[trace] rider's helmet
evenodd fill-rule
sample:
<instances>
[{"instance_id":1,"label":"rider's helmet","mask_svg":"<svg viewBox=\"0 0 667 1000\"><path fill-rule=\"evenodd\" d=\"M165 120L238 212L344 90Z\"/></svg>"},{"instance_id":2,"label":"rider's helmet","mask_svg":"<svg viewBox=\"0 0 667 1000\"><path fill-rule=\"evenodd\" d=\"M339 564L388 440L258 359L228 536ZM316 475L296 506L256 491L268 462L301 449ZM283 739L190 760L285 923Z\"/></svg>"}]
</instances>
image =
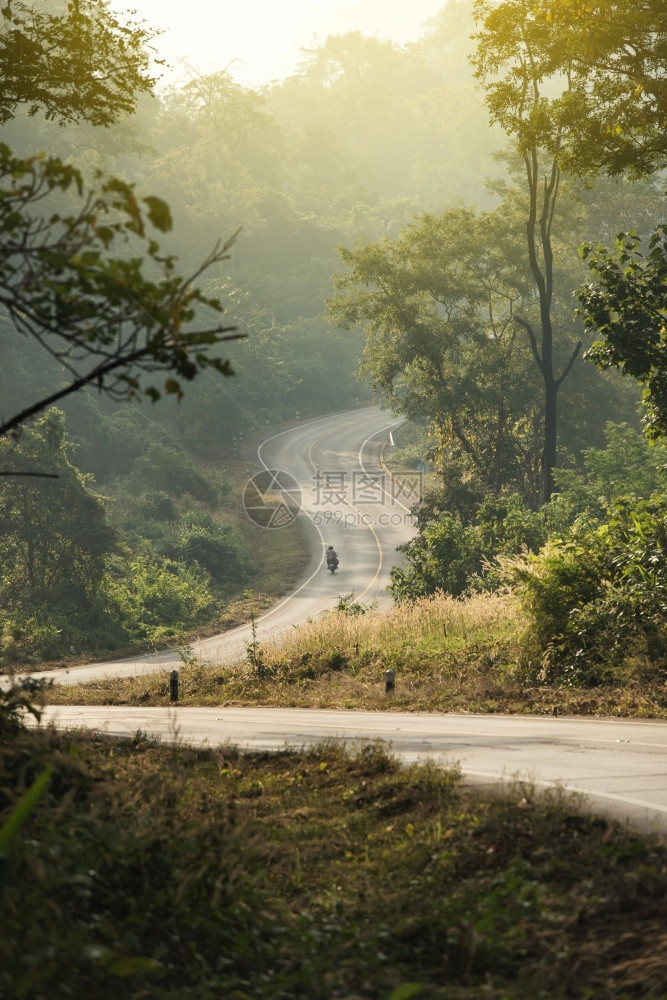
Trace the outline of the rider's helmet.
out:
<instances>
[{"instance_id":1,"label":"rider's helmet","mask_svg":"<svg viewBox=\"0 0 667 1000\"><path fill-rule=\"evenodd\" d=\"M333 551L333 547L334 546L330 545L329 544L327 552L328 551Z\"/></svg>"}]
</instances>

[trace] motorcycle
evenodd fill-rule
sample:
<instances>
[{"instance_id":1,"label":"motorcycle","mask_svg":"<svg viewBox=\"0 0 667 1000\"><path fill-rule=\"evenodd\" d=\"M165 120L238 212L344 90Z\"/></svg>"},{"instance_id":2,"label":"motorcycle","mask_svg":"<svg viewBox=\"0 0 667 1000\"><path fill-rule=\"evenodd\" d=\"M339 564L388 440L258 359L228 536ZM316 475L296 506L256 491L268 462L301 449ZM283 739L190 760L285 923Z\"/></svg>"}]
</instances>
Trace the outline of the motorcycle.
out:
<instances>
[{"instance_id":1,"label":"motorcycle","mask_svg":"<svg viewBox=\"0 0 667 1000\"><path fill-rule=\"evenodd\" d=\"M339 563L338 557L331 558L327 558L327 567L329 571L333 574L337 570Z\"/></svg>"}]
</instances>

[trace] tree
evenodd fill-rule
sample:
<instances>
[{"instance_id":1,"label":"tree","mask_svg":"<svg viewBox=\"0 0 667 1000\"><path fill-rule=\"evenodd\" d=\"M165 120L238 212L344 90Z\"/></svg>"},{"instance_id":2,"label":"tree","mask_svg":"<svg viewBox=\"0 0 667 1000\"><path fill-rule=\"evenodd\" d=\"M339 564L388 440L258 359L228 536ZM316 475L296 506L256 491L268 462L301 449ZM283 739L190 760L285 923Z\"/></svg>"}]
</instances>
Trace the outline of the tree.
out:
<instances>
[{"instance_id":1,"label":"tree","mask_svg":"<svg viewBox=\"0 0 667 1000\"><path fill-rule=\"evenodd\" d=\"M66 438L64 414L53 408L22 434L19 443L6 438L0 442L0 463L25 473L48 470L49 476L0 478L0 506L2 579L0 589L3 607L12 609L26 599L32 603L47 600L52 602L56 594L67 595L68 600L82 600L95 594L104 574L106 558L115 545L115 533L107 524L104 500L91 489L89 478L81 474L72 463L72 450Z\"/></svg>"},{"instance_id":2,"label":"tree","mask_svg":"<svg viewBox=\"0 0 667 1000\"><path fill-rule=\"evenodd\" d=\"M198 327L194 324L200 306L222 312L218 298L204 295L194 282L214 264L226 259L233 239L217 246L189 278L176 274L174 257L161 254L157 242L146 234L148 224L165 233L172 227L169 209L161 199L150 196L140 199L130 183L97 173L93 186L85 183L81 171L57 158L40 154L26 158L15 157L5 144L0 145L0 321L7 317L21 334L34 338L60 363L68 383L0 421L1 435L65 396L91 383L116 399L129 398L142 391L155 400L162 392L155 384L141 385L141 373L168 372L162 391L182 395L182 380L189 380L206 367L231 375L230 363L208 353L211 347L236 336L233 327L221 325ZM134 106L137 94L150 88L145 45L151 34L139 27L121 25L101 0L75 0L40 13L21 0L13 0L3 9L0 36L0 67L7 71L9 83L0 101L0 121L10 119L19 105L26 105L30 115L42 110L48 119L108 125ZM25 77L17 75L16 65L27 68ZM112 256L110 251L121 246L122 256Z\"/></svg>"},{"instance_id":3,"label":"tree","mask_svg":"<svg viewBox=\"0 0 667 1000\"><path fill-rule=\"evenodd\" d=\"M13 118L18 107L25 107L31 116L43 111L47 118L63 123L84 120L96 125L110 125L122 114L133 111L138 93L151 91L155 81L148 71L150 55L147 47L155 33L140 25L121 21L110 10L105 0L51 0L38 9L26 0L6 0L0 12L0 76L2 83L0 94L0 125Z\"/></svg>"},{"instance_id":4,"label":"tree","mask_svg":"<svg viewBox=\"0 0 667 1000\"><path fill-rule=\"evenodd\" d=\"M667 163L667 25L663 0L588 0L585 4L572 0L551 0L533 9L550 26L547 31L552 73L566 73L570 85L561 102L557 143L551 140L551 148L569 170L585 173L626 174L637 179L663 169ZM667 368L665 361L667 302L667 228L659 226L649 238L646 257L641 250L642 241L634 232L618 234L611 252L601 245L585 245L581 252L596 280L579 289L580 314L587 329L597 338L587 355L602 368L616 368L634 376L643 387L647 406L646 429L651 438L663 437L667 431Z\"/></svg>"},{"instance_id":5,"label":"tree","mask_svg":"<svg viewBox=\"0 0 667 1000\"><path fill-rule=\"evenodd\" d=\"M526 331L534 360L543 380L544 404L543 450L541 458L542 502L548 502L554 490L553 470L557 456L557 404L559 390L572 369L582 345L578 342L559 373L555 364L555 334L552 313L554 293L554 256L552 238L561 178L559 163L563 132L563 103L559 98L549 99L544 95L543 82L562 73L562 63L555 63L552 50L553 32L542 8L529 0L505 0L499 5L487 0L475 0L475 15L482 28L477 35L478 45L474 59L476 76L484 83L491 120L499 124L513 139L524 165L528 205L526 221L526 242L530 269L539 300L540 319L539 334L525 315L516 314L516 322Z\"/></svg>"},{"instance_id":6,"label":"tree","mask_svg":"<svg viewBox=\"0 0 667 1000\"><path fill-rule=\"evenodd\" d=\"M577 173L604 172L614 175L626 173L635 177L646 176L661 168L667 159L667 78L665 74L667 55L667 26L663 0L542 0L531 5L537 15L548 28L545 42L548 46L553 76L560 72L567 75L568 87L562 96L561 133L556 137L562 165Z\"/></svg>"},{"instance_id":7,"label":"tree","mask_svg":"<svg viewBox=\"0 0 667 1000\"><path fill-rule=\"evenodd\" d=\"M646 427L648 435L655 439L667 436L667 225L663 224L650 237L646 256L641 249L641 241L636 235L620 233L613 253L601 246L581 248L596 281L582 287L578 292L584 324L598 337L586 355L603 368L615 367L632 376L644 387L644 400L647 406Z\"/></svg>"},{"instance_id":8,"label":"tree","mask_svg":"<svg viewBox=\"0 0 667 1000\"><path fill-rule=\"evenodd\" d=\"M510 485L532 499L536 498L536 425L539 420L539 399L530 373L531 357L512 320L517 309L528 308L534 295L522 264L520 244L504 210L478 214L462 207L439 215L423 214L393 241L386 239L340 251L348 270L335 279L337 292L329 305L331 317L345 329L364 323L368 337L361 369L399 412L428 419L441 456L462 467L463 475L474 475L484 488L496 492Z\"/></svg>"}]
</instances>

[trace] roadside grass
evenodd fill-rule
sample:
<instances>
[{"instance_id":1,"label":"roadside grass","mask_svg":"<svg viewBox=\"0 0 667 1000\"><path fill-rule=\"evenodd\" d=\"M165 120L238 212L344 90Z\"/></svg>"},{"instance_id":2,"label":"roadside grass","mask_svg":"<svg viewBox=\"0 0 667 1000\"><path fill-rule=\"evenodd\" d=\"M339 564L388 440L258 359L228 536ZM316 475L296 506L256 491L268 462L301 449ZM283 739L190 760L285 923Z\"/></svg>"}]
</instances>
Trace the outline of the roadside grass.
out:
<instances>
[{"instance_id":1,"label":"roadside grass","mask_svg":"<svg viewBox=\"0 0 667 1000\"><path fill-rule=\"evenodd\" d=\"M663 675L648 668L640 659L628 663L612 685L592 688L558 687L536 684L522 662L522 622L516 601L509 595L486 594L462 600L440 595L383 612L359 604L352 596L341 597L337 609L287 632L277 639L258 646L247 661L227 667L209 666L186 656L180 671L179 700L184 705L262 705L322 708L354 708L395 710L495 712L643 717L667 717L667 688ZM164 673L129 679L107 679L79 686L57 685L46 693L48 703L162 705L169 699L168 675ZM385 691L385 671L395 672L395 692L389 697Z\"/></svg>"},{"instance_id":2,"label":"roadside grass","mask_svg":"<svg viewBox=\"0 0 667 1000\"><path fill-rule=\"evenodd\" d=\"M3 933L0 937L0 995L45 1000L72 997L118 998L277 1000L383 1000L416 997L453 1000L535 998L664 998L667 954L664 908L667 891L667 844L581 812L577 803L557 793L538 796L526 785L483 801L460 783L457 772L425 764L402 766L377 743L346 750L337 743L272 754L242 754L229 745L206 751L160 745L139 734L127 741L47 730L22 731L0 744L0 832L22 794L48 766L51 778L20 833L2 848Z\"/></svg>"}]
</instances>

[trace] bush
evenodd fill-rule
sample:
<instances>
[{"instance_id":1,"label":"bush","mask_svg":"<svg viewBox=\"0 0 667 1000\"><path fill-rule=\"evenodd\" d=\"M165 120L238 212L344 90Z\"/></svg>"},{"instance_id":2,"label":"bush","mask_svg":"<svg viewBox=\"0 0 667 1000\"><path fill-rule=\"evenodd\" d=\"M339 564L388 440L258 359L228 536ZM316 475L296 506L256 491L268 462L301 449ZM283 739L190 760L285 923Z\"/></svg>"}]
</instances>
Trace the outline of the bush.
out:
<instances>
[{"instance_id":1,"label":"bush","mask_svg":"<svg viewBox=\"0 0 667 1000\"><path fill-rule=\"evenodd\" d=\"M469 591L494 590L506 582L506 575L497 568L498 557L516 556L525 551L535 553L552 537L568 533L577 516L585 516L589 523L603 524L607 521L618 497L625 496L635 502L641 497L661 492L666 482L664 445L651 446L640 433L624 424L608 423L605 430L606 444L604 449L588 448L582 454L582 470L554 470L559 492L550 502L537 510L531 509L519 493L503 493L497 496L484 496L479 483L454 474L438 489L428 491L416 514L419 535L401 549L406 555L406 568L393 570L391 588L395 598L402 600L426 596L441 590L457 597ZM546 623L536 631L541 636L551 629ZM553 609L560 607L561 600L553 595ZM569 585L563 580L566 592Z\"/></svg>"},{"instance_id":2,"label":"bush","mask_svg":"<svg viewBox=\"0 0 667 1000\"><path fill-rule=\"evenodd\" d=\"M15 609L11 612L0 611L0 664L7 666L19 665L23 663L42 660L56 660L65 655L74 638L71 628L71 619L62 609L58 612L42 607L29 609Z\"/></svg>"},{"instance_id":3,"label":"bush","mask_svg":"<svg viewBox=\"0 0 667 1000\"><path fill-rule=\"evenodd\" d=\"M432 523L425 524L417 537L402 547L408 567L391 570L391 590L397 600L411 600L441 591L456 597L472 591L497 589L505 579L492 564L499 555L515 555L527 550L535 552L544 544L551 533L569 524L572 519L572 511L568 502L558 499L537 511L528 508L518 494L506 494L499 497L487 497L479 506L472 522L467 524L460 514L443 510Z\"/></svg>"},{"instance_id":4,"label":"bush","mask_svg":"<svg viewBox=\"0 0 667 1000\"><path fill-rule=\"evenodd\" d=\"M180 497L186 494L201 502L212 506L217 502L218 496L217 490L201 475L185 453L157 442L151 445L148 452L135 460L130 478L130 484L142 492L148 486L151 490L166 491L171 497Z\"/></svg>"},{"instance_id":5,"label":"bush","mask_svg":"<svg viewBox=\"0 0 667 1000\"><path fill-rule=\"evenodd\" d=\"M240 534L230 525L217 524L210 515L200 511L192 511L182 517L179 535L174 539L165 540L159 549L163 555L192 567L199 567L205 570L216 584L240 581L247 577L247 562L244 542Z\"/></svg>"},{"instance_id":6,"label":"bush","mask_svg":"<svg viewBox=\"0 0 667 1000\"><path fill-rule=\"evenodd\" d=\"M140 515L147 519L160 522L177 520L177 516L173 499L163 490L156 490L144 493L139 498L137 505L137 509Z\"/></svg>"},{"instance_id":7,"label":"bush","mask_svg":"<svg viewBox=\"0 0 667 1000\"><path fill-rule=\"evenodd\" d=\"M582 457L583 471L560 469L553 471L560 496L566 499L576 513L584 513L601 521L606 520L613 504L619 497L644 498L664 491L667 484L665 465L667 458L664 444L651 445L644 435L625 424L616 424L609 422L605 429L606 445L604 449L590 448L584 450Z\"/></svg>"},{"instance_id":8,"label":"bush","mask_svg":"<svg viewBox=\"0 0 667 1000\"><path fill-rule=\"evenodd\" d=\"M128 566L129 576L115 574L108 578L105 589L110 603L116 606L121 620L133 638L155 641L178 634L203 622L213 609L215 602L207 581L202 572L171 560L162 560L146 555L141 555L132 559Z\"/></svg>"},{"instance_id":9,"label":"bush","mask_svg":"<svg viewBox=\"0 0 667 1000\"><path fill-rule=\"evenodd\" d=\"M659 494L646 501L617 501L608 522L594 527L579 521L564 539L552 541L536 556L515 567L514 574L520 596L529 621L528 648L532 655L541 655L541 664L535 672L539 680L585 686L599 683L630 654L639 653L663 670L667 656L667 495Z\"/></svg>"},{"instance_id":10,"label":"bush","mask_svg":"<svg viewBox=\"0 0 667 1000\"><path fill-rule=\"evenodd\" d=\"M476 527L464 525L459 516L444 511L435 523L428 525L417 537L400 548L406 555L408 566L405 570L397 566L391 570L391 591L396 600L411 600L434 593L439 590L457 597L467 590L473 577L481 572L484 555Z\"/></svg>"}]
</instances>

